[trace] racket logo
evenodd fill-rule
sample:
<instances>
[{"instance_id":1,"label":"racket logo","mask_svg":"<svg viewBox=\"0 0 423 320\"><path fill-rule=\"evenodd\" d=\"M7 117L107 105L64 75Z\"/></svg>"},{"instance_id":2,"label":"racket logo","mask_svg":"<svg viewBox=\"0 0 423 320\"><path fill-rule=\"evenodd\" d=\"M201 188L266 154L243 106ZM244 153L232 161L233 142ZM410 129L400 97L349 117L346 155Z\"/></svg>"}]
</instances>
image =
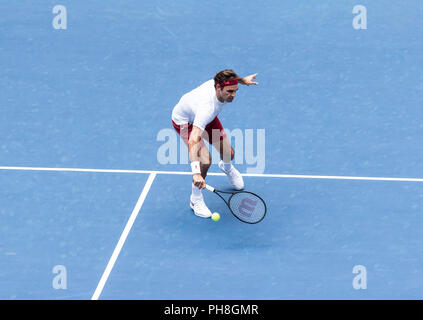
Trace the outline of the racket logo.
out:
<instances>
[{"instance_id":1,"label":"racket logo","mask_svg":"<svg viewBox=\"0 0 423 320\"><path fill-rule=\"evenodd\" d=\"M248 217L252 217L251 216L258 202L253 200L246 198L242 200L241 203L238 208L239 212L243 215Z\"/></svg>"}]
</instances>

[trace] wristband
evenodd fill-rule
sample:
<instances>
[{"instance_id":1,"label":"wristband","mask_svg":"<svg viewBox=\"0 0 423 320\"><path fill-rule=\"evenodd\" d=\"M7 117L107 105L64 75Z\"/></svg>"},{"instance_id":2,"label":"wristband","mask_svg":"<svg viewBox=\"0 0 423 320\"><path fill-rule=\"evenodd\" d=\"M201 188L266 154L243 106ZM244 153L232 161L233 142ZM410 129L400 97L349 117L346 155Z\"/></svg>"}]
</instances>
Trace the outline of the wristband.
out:
<instances>
[{"instance_id":1,"label":"wristband","mask_svg":"<svg viewBox=\"0 0 423 320\"><path fill-rule=\"evenodd\" d=\"M192 163L191 161L191 165L192 173L195 174L201 174L200 166L200 162L198 161L193 161Z\"/></svg>"}]
</instances>

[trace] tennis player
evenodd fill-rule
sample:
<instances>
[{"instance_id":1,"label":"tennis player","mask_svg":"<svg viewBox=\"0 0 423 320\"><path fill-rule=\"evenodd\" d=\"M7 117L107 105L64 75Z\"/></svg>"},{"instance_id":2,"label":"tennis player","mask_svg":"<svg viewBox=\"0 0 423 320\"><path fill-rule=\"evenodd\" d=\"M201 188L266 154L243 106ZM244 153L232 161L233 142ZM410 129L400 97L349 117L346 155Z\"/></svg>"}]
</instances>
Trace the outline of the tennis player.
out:
<instances>
[{"instance_id":1,"label":"tennis player","mask_svg":"<svg viewBox=\"0 0 423 320\"><path fill-rule=\"evenodd\" d=\"M257 74L250 75L243 78L239 76L231 69L227 69L217 73L214 78L202 84L198 87L182 96L177 105L173 108L172 115L172 124L187 146L193 175L192 186L192 192L190 198L190 206L196 215L205 218L209 218L212 214L206 205L203 198L202 191L206 185L205 179L209 168L211 164L211 155L203 140L213 145L220 154L220 161L218 166L227 176L232 187L238 191L244 188L243 178L237 169L233 166L232 161L234 158L234 151L225 133L218 116L226 104L232 102L236 95L238 88L238 84L247 85L257 85L258 83L254 81Z\"/></svg>"}]
</instances>

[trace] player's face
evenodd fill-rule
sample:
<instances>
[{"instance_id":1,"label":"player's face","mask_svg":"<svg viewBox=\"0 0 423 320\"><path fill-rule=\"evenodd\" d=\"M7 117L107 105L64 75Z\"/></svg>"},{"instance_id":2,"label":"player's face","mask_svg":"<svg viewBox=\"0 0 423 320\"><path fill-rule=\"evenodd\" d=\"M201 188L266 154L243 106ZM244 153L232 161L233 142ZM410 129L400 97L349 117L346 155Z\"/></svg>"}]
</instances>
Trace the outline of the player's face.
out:
<instances>
[{"instance_id":1,"label":"player's face","mask_svg":"<svg viewBox=\"0 0 423 320\"><path fill-rule=\"evenodd\" d=\"M224 87L220 90L221 92L220 96L222 101L227 102L232 102L236 95L236 93L238 89L238 85L234 85L232 86L226 86Z\"/></svg>"}]
</instances>

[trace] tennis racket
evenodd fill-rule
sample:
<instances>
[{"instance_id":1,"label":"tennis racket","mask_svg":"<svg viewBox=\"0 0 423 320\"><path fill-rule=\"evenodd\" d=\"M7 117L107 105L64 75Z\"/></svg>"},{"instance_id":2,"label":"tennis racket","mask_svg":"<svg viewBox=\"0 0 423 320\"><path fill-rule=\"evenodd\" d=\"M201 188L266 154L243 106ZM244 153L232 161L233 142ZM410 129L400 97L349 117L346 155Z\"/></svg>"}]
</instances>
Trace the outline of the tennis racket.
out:
<instances>
[{"instance_id":1,"label":"tennis racket","mask_svg":"<svg viewBox=\"0 0 423 320\"><path fill-rule=\"evenodd\" d=\"M246 191L241 191L229 192L217 190L209 185L206 185L206 188L210 191L218 195L226 204L233 215L238 219L243 222L251 224L255 224L263 220L266 214L267 210L266 204L262 198L256 194ZM222 194L231 194L226 201Z\"/></svg>"}]
</instances>

